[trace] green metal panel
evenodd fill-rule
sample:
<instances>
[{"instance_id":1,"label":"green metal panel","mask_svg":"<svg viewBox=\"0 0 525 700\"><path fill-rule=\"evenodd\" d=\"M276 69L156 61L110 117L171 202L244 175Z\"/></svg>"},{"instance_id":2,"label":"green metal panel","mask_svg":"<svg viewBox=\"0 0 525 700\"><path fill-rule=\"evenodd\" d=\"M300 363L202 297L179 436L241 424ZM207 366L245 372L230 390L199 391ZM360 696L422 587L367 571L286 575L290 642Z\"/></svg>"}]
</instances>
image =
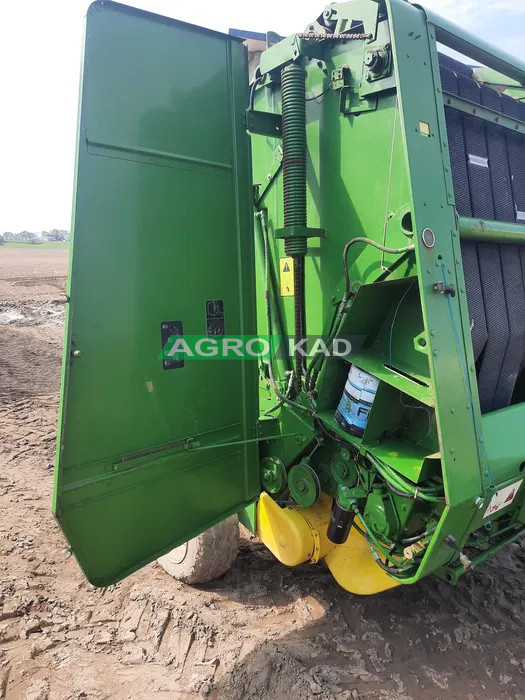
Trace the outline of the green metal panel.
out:
<instances>
[{"instance_id":1,"label":"green metal panel","mask_svg":"<svg viewBox=\"0 0 525 700\"><path fill-rule=\"evenodd\" d=\"M253 252L249 143L244 126L248 87L245 49L241 42L227 36L109 2L96 2L88 9L78 143L71 266L54 500L54 511L88 579L96 585L108 585L255 500L259 490L256 433L257 368L255 362L185 362L184 367L166 370L160 358L162 322L182 321L184 334L206 334L206 300L223 299L226 334L249 334L255 331Z\"/></svg>"},{"instance_id":2,"label":"green metal panel","mask_svg":"<svg viewBox=\"0 0 525 700\"><path fill-rule=\"evenodd\" d=\"M483 427L487 451L490 456L490 466L494 481L500 485L509 480L515 480L520 474L522 479L525 466L523 440L523 427L525 420L525 404L521 403L490 413L483 416Z\"/></svg>"}]
</instances>

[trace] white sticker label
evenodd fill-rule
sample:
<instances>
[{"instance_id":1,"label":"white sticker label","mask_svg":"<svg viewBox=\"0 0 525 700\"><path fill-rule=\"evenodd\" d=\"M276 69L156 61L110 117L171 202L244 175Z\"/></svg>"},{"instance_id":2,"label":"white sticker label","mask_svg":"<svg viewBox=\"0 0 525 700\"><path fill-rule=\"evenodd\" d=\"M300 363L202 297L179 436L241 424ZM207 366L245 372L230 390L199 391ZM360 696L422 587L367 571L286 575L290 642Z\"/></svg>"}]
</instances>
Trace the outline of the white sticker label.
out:
<instances>
[{"instance_id":1,"label":"white sticker label","mask_svg":"<svg viewBox=\"0 0 525 700\"><path fill-rule=\"evenodd\" d=\"M516 215L517 221L519 221L524 222L525 220L525 212L524 212L517 210L516 211Z\"/></svg>"},{"instance_id":2,"label":"white sticker label","mask_svg":"<svg viewBox=\"0 0 525 700\"><path fill-rule=\"evenodd\" d=\"M491 499L488 507L483 516L485 518L490 516L511 504L515 497L523 481L524 480L520 480L506 487L501 489L494 494Z\"/></svg>"},{"instance_id":3,"label":"white sticker label","mask_svg":"<svg viewBox=\"0 0 525 700\"><path fill-rule=\"evenodd\" d=\"M474 165L487 168L489 167L488 158L483 157L471 154L469 154L468 159L469 157L469 162Z\"/></svg>"}]
</instances>

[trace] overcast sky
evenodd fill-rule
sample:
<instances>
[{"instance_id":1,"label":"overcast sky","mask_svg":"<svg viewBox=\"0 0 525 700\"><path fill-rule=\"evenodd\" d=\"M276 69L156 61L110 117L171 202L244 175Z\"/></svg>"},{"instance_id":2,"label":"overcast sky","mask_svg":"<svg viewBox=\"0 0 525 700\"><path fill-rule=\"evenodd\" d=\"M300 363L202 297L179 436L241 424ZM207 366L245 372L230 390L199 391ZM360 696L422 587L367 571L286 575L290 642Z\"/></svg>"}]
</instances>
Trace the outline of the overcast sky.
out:
<instances>
[{"instance_id":1,"label":"overcast sky","mask_svg":"<svg viewBox=\"0 0 525 700\"><path fill-rule=\"evenodd\" d=\"M70 227L78 84L83 20L89 2L85 0L0 0L0 81L1 97L0 120L0 231L38 230ZM179 0L135 0L127 3L151 11L223 31L231 27L263 32L273 30L286 34L303 30L306 24L319 15L324 6L322 0L264 0L260 4L249 0L201 0L195 3ZM511 53L525 59L525 0L428 0L424 4Z\"/></svg>"}]
</instances>

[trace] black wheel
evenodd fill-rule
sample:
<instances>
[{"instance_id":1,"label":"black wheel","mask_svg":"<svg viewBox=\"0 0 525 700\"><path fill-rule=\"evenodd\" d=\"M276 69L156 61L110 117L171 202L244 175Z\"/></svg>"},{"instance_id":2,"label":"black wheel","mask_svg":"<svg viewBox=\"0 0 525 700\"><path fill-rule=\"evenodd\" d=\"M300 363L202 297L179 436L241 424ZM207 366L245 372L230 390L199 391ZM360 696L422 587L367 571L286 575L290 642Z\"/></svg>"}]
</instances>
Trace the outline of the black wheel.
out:
<instances>
[{"instance_id":1,"label":"black wheel","mask_svg":"<svg viewBox=\"0 0 525 700\"><path fill-rule=\"evenodd\" d=\"M232 565L237 555L239 546L239 532L237 515L229 517L181 546L175 548L157 560L161 567L170 575L176 579L189 584L201 584L214 580L224 574Z\"/></svg>"}]
</instances>

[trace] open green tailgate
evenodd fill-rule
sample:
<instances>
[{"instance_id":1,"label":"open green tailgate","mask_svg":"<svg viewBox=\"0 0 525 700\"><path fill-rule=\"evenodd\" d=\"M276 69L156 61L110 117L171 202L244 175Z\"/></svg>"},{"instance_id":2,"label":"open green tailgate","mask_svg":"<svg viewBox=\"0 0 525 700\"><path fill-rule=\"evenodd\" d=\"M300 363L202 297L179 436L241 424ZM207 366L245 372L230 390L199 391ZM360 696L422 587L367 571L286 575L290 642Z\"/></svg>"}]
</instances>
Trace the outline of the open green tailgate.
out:
<instances>
[{"instance_id":1,"label":"open green tailgate","mask_svg":"<svg viewBox=\"0 0 525 700\"><path fill-rule=\"evenodd\" d=\"M54 512L84 572L94 585L109 585L251 502L258 494L258 471L256 437L256 361L164 361L158 357L167 334L204 335L213 332L230 335L255 333L253 253L249 144L243 121L248 89L245 49L238 39L110 2L96 2L88 9L79 124L72 248L54 500Z\"/></svg>"}]
</instances>

